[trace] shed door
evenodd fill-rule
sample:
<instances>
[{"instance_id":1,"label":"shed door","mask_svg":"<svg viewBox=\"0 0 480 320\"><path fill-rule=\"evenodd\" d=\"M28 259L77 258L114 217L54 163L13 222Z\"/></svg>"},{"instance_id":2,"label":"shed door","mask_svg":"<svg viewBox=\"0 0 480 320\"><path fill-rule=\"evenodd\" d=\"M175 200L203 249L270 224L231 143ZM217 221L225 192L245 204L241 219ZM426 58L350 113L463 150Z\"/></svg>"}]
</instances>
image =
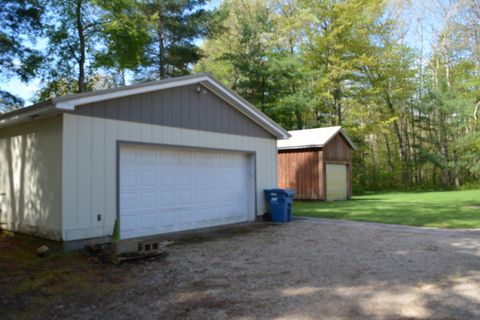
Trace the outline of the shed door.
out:
<instances>
[{"instance_id":1,"label":"shed door","mask_svg":"<svg viewBox=\"0 0 480 320\"><path fill-rule=\"evenodd\" d=\"M119 188L120 204L120 232L123 239L166 233L247 221L252 210L249 209L251 191L254 186L251 182L249 159L248 155L244 153L218 152L148 146L126 146L120 147L120 183Z\"/></svg>"},{"instance_id":2,"label":"shed door","mask_svg":"<svg viewBox=\"0 0 480 320\"><path fill-rule=\"evenodd\" d=\"M331 164L326 164L326 201L347 200L347 165Z\"/></svg>"}]
</instances>

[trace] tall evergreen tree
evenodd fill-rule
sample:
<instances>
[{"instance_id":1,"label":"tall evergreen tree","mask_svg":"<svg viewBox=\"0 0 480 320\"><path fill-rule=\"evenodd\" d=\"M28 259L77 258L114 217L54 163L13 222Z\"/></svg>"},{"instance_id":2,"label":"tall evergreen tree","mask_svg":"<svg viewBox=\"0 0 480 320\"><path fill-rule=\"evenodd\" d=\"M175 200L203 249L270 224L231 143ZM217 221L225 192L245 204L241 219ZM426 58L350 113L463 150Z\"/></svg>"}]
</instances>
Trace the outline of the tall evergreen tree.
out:
<instances>
[{"instance_id":1,"label":"tall evergreen tree","mask_svg":"<svg viewBox=\"0 0 480 320\"><path fill-rule=\"evenodd\" d=\"M145 60L141 62L140 71L140 77L144 79L161 79L190 73L191 66L200 59L201 55L200 51L195 42L207 32L207 24L210 14L202 7L206 4L206 0L142 0L135 3L148 21L147 27L149 36L143 48L145 55Z\"/></svg>"}]
</instances>

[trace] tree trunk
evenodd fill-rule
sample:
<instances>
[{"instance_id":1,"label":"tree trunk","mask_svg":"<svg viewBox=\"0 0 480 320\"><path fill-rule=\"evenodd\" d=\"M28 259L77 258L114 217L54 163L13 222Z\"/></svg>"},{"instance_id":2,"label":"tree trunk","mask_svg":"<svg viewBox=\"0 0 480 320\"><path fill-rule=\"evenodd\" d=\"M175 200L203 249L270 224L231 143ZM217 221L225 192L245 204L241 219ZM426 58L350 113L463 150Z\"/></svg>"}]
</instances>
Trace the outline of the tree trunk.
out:
<instances>
[{"instance_id":1,"label":"tree trunk","mask_svg":"<svg viewBox=\"0 0 480 320\"><path fill-rule=\"evenodd\" d=\"M460 180L459 176L458 159L457 154L454 150L454 178L455 188L458 189L460 188Z\"/></svg>"},{"instance_id":2,"label":"tree trunk","mask_svg":"<svg viewBox=\"0 0 480 320\"><path fill-rule=\"evenodd\" d=\"M402 124L401 128L403 128L403 132L405 144L405 148L407 163L411 163L412 146L410 140L410 136L408 130L408 120L405 120ZM412 174L410 166L407 169L408 176L407 177L407 187L410 187L412 183Z\"/></svg>"},{"instance_id":3,"label":"tree trunk","mask_svg":"<svg viewBox=\"0 0 480 320\"><path fill-rule=\"evenodd\" d=\"M450 186L450 172L448 163L449 159L447 135L446 121L446 117L444 111L440 110L439 113L439 136L440 152L442 160L441 176L442 180L442 184L445 188Z\"/></svg>"},{"instance_id":4,"label":"tree trunk","mask_svg":"<svg viewBox=\"0 0 480 320\"><path fill-rule=\"evenodd\" d=\"M473 114L474 122L474 132L478 132L478 114L480 105L480 101L476 103Z\"/></svg>"},{"instance_id":5,"label":"tree trunk","mask_svg":"<svg viewBox=\"0 0 480 320\"><path fill-rule=\"evenodd\" d=\"M408 187L409 178L408 165L408 157L406 148L404 140L402 134L400 124L398 119L393 121L394 130L399 146L399 153L402 165L402 183L404 187ZM390 112L392 116L396 116L393 104L388 93L385 93L385 97L386 103Z\"/></svg>"},{"instance_id":6,"label":"tree trunk","mask_svg":"<svg viewBox=\"0 0 480 320\"><path fill-rule=\"evenodd\" d=\"M80 56L78 59L79 74L78 77L78 92L86 92L87 88L85 80L85 71L86 49L84 29L82 18L82 0L76 0L76 24L79 41L80 49Z\"/></svg>"},{"instance_id":7,"label":"tree trunk","mask_svg":"<svg viewBox=\"0 0 480 320\"><path fill-rule=\"evenodd\" d=\"M389 140L387 134L384 134L384 136L387 152L387 161L389 172L392 173L394 172L394 166L393 162L391 149Z\"/></svg>"},{"instance_id":8,"label":"tree trunk","mask_svg":"<svg viewBox=\"0 0 480 320\"><path fill-rule=\"evenodd\" d=\"M166 78L166 73L165 52L165 44L164 42L165 40L163 14L164 14L161 2L159 2L158 13L158 20L157 31L159 50L159 78L162 79Z\"/></svg>"},{"instance_id":9,"label":"tree trunk","mask_svg":"<svg viewBox=\"0 0 480 320\"><path fill-rule=\"evenodd\" d=\"M333 94L334 100L334 111L336 115L336 118L335 125L340 126L342 125L342 112L340 98L341 100L341 94L339 89L335 89Z\"/></svg>"}]
</instances>

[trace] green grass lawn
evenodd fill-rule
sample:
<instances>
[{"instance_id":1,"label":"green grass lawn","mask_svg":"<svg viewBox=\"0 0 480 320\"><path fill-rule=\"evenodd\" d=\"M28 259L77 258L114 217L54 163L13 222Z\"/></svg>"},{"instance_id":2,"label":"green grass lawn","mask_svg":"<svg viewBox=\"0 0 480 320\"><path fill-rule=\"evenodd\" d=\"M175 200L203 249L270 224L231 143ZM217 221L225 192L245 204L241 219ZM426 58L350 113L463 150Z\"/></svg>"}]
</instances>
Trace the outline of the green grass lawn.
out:
<instances>
[{"instance_id":1,"label":"green grass lawn","mask_svg":"<svg viewBox=\"0 0 480 320\"><path fill-rule=\"evenodd\" d=\"M294 201L293 212L295 216L304 216L385 223L419 226L449 228L480 228L480 190L469 190L465 191L426 192L408 193L391 193L356 196L347 201L329 202L310 202Z\"/></svg>"}]
</instances>

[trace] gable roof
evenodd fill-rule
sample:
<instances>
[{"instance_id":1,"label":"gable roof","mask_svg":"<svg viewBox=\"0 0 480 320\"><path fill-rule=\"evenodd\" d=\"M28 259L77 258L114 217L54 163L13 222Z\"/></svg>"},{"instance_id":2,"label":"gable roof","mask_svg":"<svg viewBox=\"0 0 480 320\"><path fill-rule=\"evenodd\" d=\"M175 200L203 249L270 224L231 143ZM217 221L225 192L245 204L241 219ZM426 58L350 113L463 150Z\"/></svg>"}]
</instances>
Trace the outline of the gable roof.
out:
<instances>
[{"instance_id":1,"label":"gable roof","mask_svg":"<svg viewBox=\"0 0 480 320\"><path fill-rule=\"evenodd\" d=\"M245 115L274 136L280 139L286 139L290 137L289 133L263 113L237 94L220 83L211 76L205 73L200 74L178 77L156 81L153 81L116 88L95 91L65 96L55 98L41 103L0 115L0 128L13 125L18 123L30 121L36 118L72 110L77 106L144 93L193 84L201 84L232 106Z\"/></svg>"},{"instance_id":2,"label":"gable roof","mask_svg":"<svg viewBox=\"0 0 480 320\"><path fill-rule=\"evenodd\" d=\"M351 147L355 150L356 147L340 126L335 126L333 127L327 127L311 129L289 131L291 138L287 140L282 140L277 142L278 149L283 150L295 149L308 148L320 148L324 147L327 143L331 141L335 135L340 134L342 135Z\"/></svg>"}]
</instances>

